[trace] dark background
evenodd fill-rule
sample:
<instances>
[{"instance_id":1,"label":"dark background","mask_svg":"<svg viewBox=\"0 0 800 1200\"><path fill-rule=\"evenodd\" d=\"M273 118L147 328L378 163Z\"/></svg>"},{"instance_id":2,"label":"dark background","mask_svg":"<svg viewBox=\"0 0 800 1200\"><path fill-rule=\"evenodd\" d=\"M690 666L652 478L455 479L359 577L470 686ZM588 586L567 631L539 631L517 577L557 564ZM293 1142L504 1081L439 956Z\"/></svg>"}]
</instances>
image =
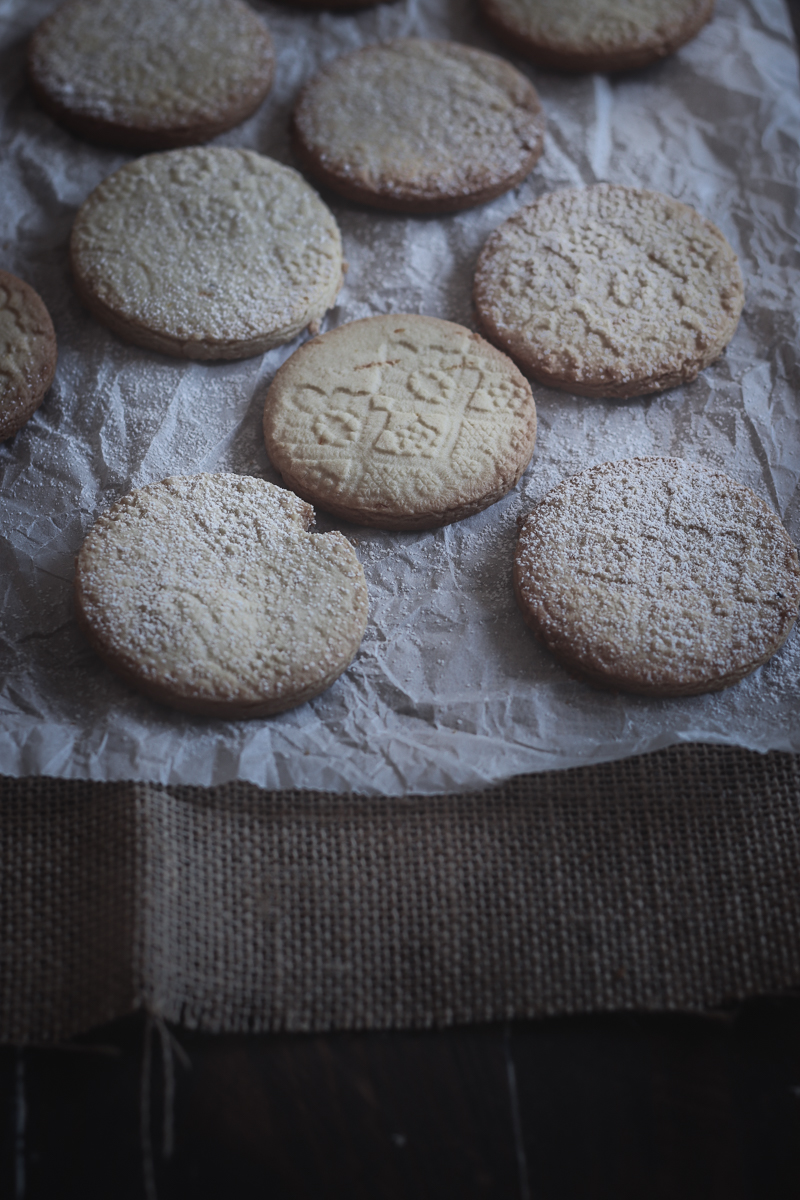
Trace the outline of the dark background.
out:
<instances>
[{"instance_id":1,"label":"dark background","mask_svg":"<svg viewBox=\"0 0 800 1200\"><path fill-rule=\"evenodd\" d=\"M434 1031L313 1035L211 1036L172 1030L186 1058L175 1057L174 1153L163 1158L164 1075L161 1037L151 1029L150 1121L154 1177L146 1184L147 1133L142 1137L142 1080L146 1027L144 1016L119 1021L63 1048L0 1049L1 1198L80 1197L84 1200L268 1198L272 1200L411 1200L492 1197L526 1200L667 1200L767 1200L800 1197L800 996L751 1001L734 1011L707 1016L625 1014L577 1016Z\"/></svg>"}]
</instances>

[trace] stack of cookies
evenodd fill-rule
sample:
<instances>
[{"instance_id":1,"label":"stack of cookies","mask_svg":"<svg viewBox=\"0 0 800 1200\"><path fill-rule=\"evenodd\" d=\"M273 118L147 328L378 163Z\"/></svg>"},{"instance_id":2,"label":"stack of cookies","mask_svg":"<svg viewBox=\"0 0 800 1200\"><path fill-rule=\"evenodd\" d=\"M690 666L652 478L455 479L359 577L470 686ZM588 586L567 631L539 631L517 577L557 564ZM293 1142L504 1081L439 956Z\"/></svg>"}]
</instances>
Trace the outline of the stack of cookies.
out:
<instances>
[{"instance_id":1,"label":"stack of cookies","mask_svg":"<svg viewBox=\"0 0 800 1200\"><path fill-rule=\"evenodd\" d=\"M151 353L211 361L252 357L305 337L276 373L266 396L263 429L268 455L289 491L250 477L201 474L155 482L130 494L100 518L77 557L76 592L80 628L110 668L150 697L190 712L228 718L269 715L312 698L332 683L356 655L368 618L365 575L349 542L339 533L309 534L314 505L346 522L396 531L421 531L468 519L509 494L530 464L538 427L531 381L587 398L631 400L690 382L718 358L734 335L745 299L737 256L719 229L692 207L656 192L610 183L544 194L494 229L477 260L473 297L479 333L435 316L386 312L320 332L345 279L342 236L330 208L306 179L353 204L419 218L471 209L508 193L528 177L545 149L545 116L528 76L497 55L455 43L406 38L367 46L329 62L299 89L291 119L292 148L302 173L254 151L203 144L252 115L271 88L275 57L265 23L241 0L67 0L35 33L28 50L31 87L44 110L78 137L144 154L112 173L84 200L71 230L70 259L77 297L114 335ZM776 515L749 490L700 464L652 457L595 465L560 484L522 524L512 581L526 623L573 675L596 686L657 696L691 695L732 685L769 658L786 641L800 606L800 567L795 549ZM572 72L638 69L676 50L710 19L713 0L649 0L635 7L617 0L479 0L489 28L515 52L548 69ZM55 372L55 335L45 307L29 286L0 271L0 326L5 354L0 437L11 437L42 401Z\"/></svg>"}]
</instances>

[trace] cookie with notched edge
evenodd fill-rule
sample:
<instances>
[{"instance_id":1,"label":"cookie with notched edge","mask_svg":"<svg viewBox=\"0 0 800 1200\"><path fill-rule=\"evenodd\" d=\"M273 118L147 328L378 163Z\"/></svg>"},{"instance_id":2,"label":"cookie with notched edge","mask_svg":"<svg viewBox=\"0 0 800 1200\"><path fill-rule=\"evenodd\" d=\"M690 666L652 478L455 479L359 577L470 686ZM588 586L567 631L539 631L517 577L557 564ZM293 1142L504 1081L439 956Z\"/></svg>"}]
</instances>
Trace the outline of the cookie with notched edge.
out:
<instances>
[{"instance_id":1,"label":"cookie with notched edge","mask_svg":"<svg viewBox=\"0 0 800 1200\"><path fill-rule=\"evenodd\" d=\"M237 359L256 355L297 336L307 325L316 328L339 291L343 275L340 233L333 216L317 194L297 172L253 151L221 147L192 147L143 157L120 168L93 191L78 212L71 235L70 254L76 291L92 314L122 338L149 349L189 359Z\"/></svg>"},{"instance_id":2,"label":"cookie with notched edge","mask_svg":"<svg viewBox=\"0 0 800 1200\"><path fill-rule=\"evenodd\" d=\"M57 355L56 337L51 318L38 293L24 281L5 271L0 270L0 440L11 438L39 407L54 377Z\"/></svg>"},{"instance_id":3,"label":"cookie with notched edge","mask_svg":"<svg viewBox=\"0 0 800 1200\"><path fill-rule=\"evenodd\" d=\"M545 68L574 72L615 72L641 68L672 53L696 35L712 16L715 0L479 0L484 18L498 38L516 53Z\"/></svg>"},{"instance_id":4,"label":"cookie with notched edge","mask_svg":"<svg viewBox=\"0 0 800 1200\"><path fill-rule=\"evenodd\" d=\"M688 696L729 687L767 661L786 640L796 619L800 602L800 566L796 549L776 514L750 490L715 470L673 458L642 458L601 464L563 481L532 511L522 525L514 562L514 589L526 623L570 673L599 687L660 697Z\"/></svg>"},{"instance_id":5,"label":"cookie with notched edge","mask_svg":"<svg viewBox=\"0 0 800 1200\"><path fill-rule=\"evenodd\" d=\"M536 410L530 386L511 361L476 334L457 324L426 316L397 314L368 318L344 325L306 343L280 368L266 396L264 430L268 454L287 485L315 505L354 523L396 530L419 530L444 525L479 512L504 496L514 486L532 456L536 431Z\"/></svg>"},{"instance_id":6,"label":"cookie with notched edge","mask_svg":"<svg viewBox=\"0 0 800 1200\"><path fill-rule=\"evenodd\" d=\"M269 91L273 79L274 59L270 34L255 12L241 0L69 0L39 25L28 46L28 71L34 92L41 106L68 130L93 141L132 150L159 150L204 142L241 122L253 113Z\"/></svg>"},{"instance_id":7,"label":"cookie with notched edge","mask_svg":"<svg viewBox=\"0 0 800 1200\"><path fill-rule=\"evenodd\" d=\"M447 212L474 206L502 194L525 178L542 152L545 119L536 91L524 76L502 59L477 49L455 43L417 39L401 39L359 49L326 65L302 90L292 118L293 144L300 163L314 179L350 199L384 209L422 214Z\"/></svg>"},{"instance_id":8,"label":"cookie with notched edge","mask_svg":"<svg viewBox=\"0 0 800 1200\"><path fill-rule=\"evenodd\" d=\"M482 331L539 382L584 396L624 398L659 391L691 381L718 357L734 334L744 301L744 287L737 258L721 231L690 207L659 193L609 184L550 193L517 212L491 235L478 258L473 297Z\"/></svg>"},{"instance_id":9,"label":"cookie with notched edge","mask_svg":"<svg viewBox=\"0 0 800 1200\"><path fill-rule=\"evenodd\" d=\"M325 691L351 662L360 644L368 618L368 599L363 570L349 542L340 533L307 533L314 511L296 496L261 479L223 474L203 474L192 477L173 477L131 492L97 520L77 556L75 586L78 623L96 652L124 681L157 701L191 713L229 719L267 716L295 706Z\"/></svg>"}]
</instances>

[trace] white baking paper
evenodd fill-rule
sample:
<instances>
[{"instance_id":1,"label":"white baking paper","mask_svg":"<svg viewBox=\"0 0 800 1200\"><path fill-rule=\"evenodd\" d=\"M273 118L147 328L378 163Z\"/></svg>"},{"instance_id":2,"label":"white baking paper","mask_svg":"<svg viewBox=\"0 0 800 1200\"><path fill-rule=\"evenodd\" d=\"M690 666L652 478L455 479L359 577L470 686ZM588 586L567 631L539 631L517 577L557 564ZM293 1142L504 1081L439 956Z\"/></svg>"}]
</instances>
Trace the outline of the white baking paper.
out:
<instances>
[{"instance_id":1,"label":"white baking paper","mask_svg":"<svg viewBox=\"0 0 800 1200\"><path fill-rule=\"evenodd\" d=\"M549 122L544 156L523 185L488 205L444 218L413 218L370 211L326 196L342 230L349 275L327 327L379 312L421 312L474 326L470 291L476 258L488 234L517 209L548 190L606 180L658 189L694 206L722 229L739 254L748 292L742 321L726 355L691 385L655 397L622 402L594 402L534 385L541 425L534 460L515 491L483 514L439 531L417 534L368 531L319 516L319 529L340 528L355 540L369 585L372 618L352 668L318 700L268 720L230 722L192 718L156 705L125 687L95 658L75 626L72 596L73 558L97 515L132 488L172 474L222 469L279 479L266 458L260 431L264 394L277 368L299 343L235 364L190 364L127 346L95 322L75 299L66 257L71 222L90 190L131 156L93 147L62 130L36 107L24 78L25 42L35 24L55 6L44 0L0 0L0 265L31 282L51 309L60 345L55 385L32 421L0 450L2 574L0 773L211 784L239 778L269 787L305 787L389 794L475 788L523 772L597 762L694 739L800 751L800 633L746 681L719 694L680 700L656 700L598 692L569 678L525 628L514 601L510 574L517 519L563 477L601 461L639 454L675 455L723 469L774 505L796 540L800 533L799 306L800 95L797 58L788 15L779 0L721 0L711 24L671 59L621 78L559 76L517 63L539 90ZM274 36L279 60L273 92L253 119L218 140L292 162L286 124L297 90L322 62L365 43L400 35L452 38L501 53L468 0L401 0L355 14L317 14L256 3Z\"/></svg>"}]
</instances>

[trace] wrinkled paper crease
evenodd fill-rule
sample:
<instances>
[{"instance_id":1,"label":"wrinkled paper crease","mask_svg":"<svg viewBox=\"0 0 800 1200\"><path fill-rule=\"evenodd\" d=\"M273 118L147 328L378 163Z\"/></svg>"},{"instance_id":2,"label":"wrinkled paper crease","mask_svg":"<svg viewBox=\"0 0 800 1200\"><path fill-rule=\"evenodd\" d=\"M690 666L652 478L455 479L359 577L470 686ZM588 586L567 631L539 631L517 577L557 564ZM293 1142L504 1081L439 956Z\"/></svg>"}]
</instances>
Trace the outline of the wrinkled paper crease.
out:
<instances>
[{"instance_id":1,"label":"wrinkled paper crease","mask_svg":"<svg viewBox=\"0 0 800 1200\"><path fill-rule=\"evenodd\" d=\"M526 181L510 193L475 210L433 219L377 213L326 196L342 231L349 272L326 329L371 314L406 311L435 315L474 327L470 288L477 256L488 234L522 205L550 190L604 180L660 190L694 206L721 228L740 257L746 286L744 317L725 355L692 384L652 398L600 403L533 385L541 423L534 459L514 492L486 512L446 529L420 534L367 531L318 515L318 529L341 528L356 544L370 590L371 618L361 650L348 672L318 700L272 719L233 723L196 719L155 705L120 683L91 652L76 628L72 596L73 558L96 517L130 489L169 475L228 469L281 481L267 459L260 430L264 396L275 371L302 340L249 361L208 365L182 362L128 346L96 323L78 303L70 279L66 246L75 212L93 187L132 156L83 144L38 110L24 80L24 41L53 3L0 1L0 157L0 264L37 288L53 316L59 343L57 379L37 415L0 452L3 509L0 731L0 773L211 784L239 778L270 788L301 787L386 794L473 789L519 773L613 759L684 741L713 741L760 749L800 750L800 629L768 664L735 687L715 695L668 701L600 693L570 679L526 630L514 600L510 575L518 519L562 478L598 462L641 454L675 455L719 468L756 491L780 513L795 541L800 537L800 422L798 415L800 280L800 93L797 57L788 15L779 0L720 0L713 22L675 56L648 69L619 78L558 76L518 63L540 92L548 122L544 156ZM255 3L275 38L278 66L274 90L255 116L217 142L255 149L294 166L286 126L296 91L322 62L368 42L407 35L453 38L502 54L465 0L403 0L351 15L315 14Z\"/></svg>"}]
</instances>

